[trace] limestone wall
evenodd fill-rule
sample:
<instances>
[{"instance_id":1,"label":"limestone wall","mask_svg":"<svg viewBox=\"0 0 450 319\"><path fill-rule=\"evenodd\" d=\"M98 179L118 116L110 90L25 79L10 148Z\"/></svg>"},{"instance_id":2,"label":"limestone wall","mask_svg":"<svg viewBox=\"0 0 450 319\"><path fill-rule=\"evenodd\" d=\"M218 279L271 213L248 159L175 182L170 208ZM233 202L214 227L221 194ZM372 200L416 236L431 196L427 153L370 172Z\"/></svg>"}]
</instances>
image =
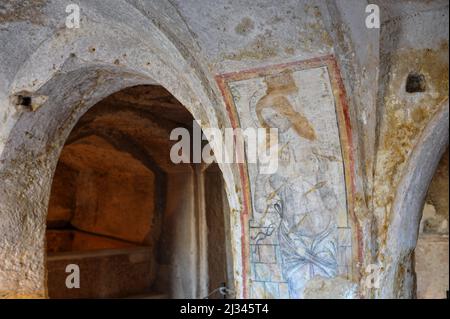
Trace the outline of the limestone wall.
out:
<instances>
[{"instance_id":1,"label":"limestone wall","mask_svg":"<svg viewBox=\"0 0 450 319\"><path fill-rule=\"evenodd\" d=\"M448 1L372 1L380 7L381 29L368 29L365 24L367 1L304 0L250 1L140 1L134 0L78 1L81 11L80 28L70 29L65 25L69 0L6 1L0 8L0 297L45 297L45 227L53 176L64 144L78 121L94 105L117 91L137 85L161 85L181 103L203 127L279 127L285 148L281 160L283 170L266 180L254 166L220 163L229 206L229 250L232 256L234 286L237 298L331 296L366 298L414 298L413 257L425 195L439 159L448 144L448 73ZM51 216L64 221L71 213L79 227L101 230L110 235L117 232L114 225L97 224L77 213L77 203L89 208L88 196L74 201L67 196L52 205ZM152 121L141 119L138 112L121 112L121 125L133 118L140 128L149 127L164 134ZM369 265L379 265L380 287L367 286ZM142 242L150 224L134 225L136 231L130 240ZM188 296L198 295L191 288L197 276L179 282ZM107 141L116 147L124 145L129 129ZM138 104L149 97L136 92L124 98L129 104ZM186 250L175 256L196 267L198 262ZM135 197L149 210L154 210L144 191ZM315 252L305 248L305 237L320 241ZM129 188L150 186L129 175ZM193 228L178 225L174 235L187 236ZM185 174L169 162L159 158L162 168ZM105 115L98 124L105 129L110 119ZM190 203L171 203L171 211ZM168 185L176 185L182 175L175 175ZM103 208L115 210L109 197ZM149 136L139 133L141 143ZM163 152L155 148L152 157ZM190 189L192 180L181 189ZM309 283L312 290L303 295ZM186 215L186 225L193 221Z\"/></svg>"},{"instance_id":2,"label":"limestone wall","mask_svg":"<svg viewBox=\"0 0 450 319\"><path fill-rule=\"evenodd\" d=\"M442 299L447 297L447 292L449 289L449 269L448 264L449 256L448 219L449 215L448 204L449 194L448 190L449 172L448 166L449 154L447 149L440 162L429 188L424 208L420 225L419 236L415 253L415 269L417 276L417 298L437 298Z\"/></svg>"}]
</instances>

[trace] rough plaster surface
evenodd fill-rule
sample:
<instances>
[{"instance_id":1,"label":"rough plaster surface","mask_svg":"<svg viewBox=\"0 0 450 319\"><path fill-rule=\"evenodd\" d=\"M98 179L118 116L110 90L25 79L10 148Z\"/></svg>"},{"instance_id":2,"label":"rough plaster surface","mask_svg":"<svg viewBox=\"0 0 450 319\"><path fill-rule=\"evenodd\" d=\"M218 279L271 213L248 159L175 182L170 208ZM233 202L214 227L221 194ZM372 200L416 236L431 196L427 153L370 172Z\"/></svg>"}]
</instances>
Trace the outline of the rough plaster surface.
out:
<instances>
[{"instance_id":1,"label":"rough plaster surface","mask_svg":"<svg viewBox=\"0 0 450 319\"><path fill-rule=\"evenodd\" d=\"M217 74L335 54L347 93L353 136L356 179L355 210L360 228L352 229L353 241L361 250L360 261L353 260L356 272L352 280L359 283L366 265L376 262L384 262L382 290L373 291L362 285L358 287L360 297L413 297L414 293L410 257L416 243L418 226L426 191L437 164L431 158L439 158L448 140L448 127L430 125L437 114L442 114L448 94L448 1L379 1L382 17L382 29L369 31L363 26L365 1L216 1L212 2L115 0L111 1L79 1L82 12L81 29L65 29L65 7L70 1L43 0L18 2L7 0L2 3L0 18L0 230L0 297L45 297L44 232L52 177L63 145L77 121L92 105L114 92L139 84L161 84L206 127L231 127L229 115L214 79ZM250 297L249 260L250 251L241 219L246 191L237 165L221 164L230 207L231 249L233 256L236 297ZM406 76L413 71L425 74L428 89L423 93L406 94L404 88ZM41 103L33 113L15 105L16 95L25 92ZM430 154L430 158L413 157L413 149L424 149L420 154ZM263 296L269 296L270 287L265 287ZM191 228L183 227L179 232L189 232Z\"/></svg>"},{"instance_id":2,"label":"rough plaster surface","mask_svg":"<svg viewBox=\"0 0 450 319\"><path fill-rule=\"evenodd\" d=\"M47 260L49 276L48 285L48 290L50 298L122 298L151 292L151 284L155 278L156 272L155 263L149 248L143 247L134 247L125 249L102 250L100 253L91 251L61 253L55 256L49 255ZM80 269L80 289L65 289L65 286L61 286L60 282L64 282L67 275L65 271L66 265L70 263L79 265Z\"/></svg>"},{"instance_id":3,"label":"rough plaster surface","mask_svg":"<svg viewBox=\"0 0 450 319\"><path fill-rule=\"evenodd\" d=\"M448 235L425 234L419 237L415 253L415 270L417 274L417 298L426 299L442 299L446 298L449 287L449 268L448 264L449 258L449 240Z\"/></svg>"},{"instance_id":4,"label":"rough plaster surface","mask_svg":"<svg viewBox=\"0 0 450 319\"><path fill-rule=\"evenodd\" d=\"M305 299L355 299L358 295L357 288L356 284L346 279L341 277L327 278L317 276L308 281L304 293Z\"/></svg>"}]
</instances>

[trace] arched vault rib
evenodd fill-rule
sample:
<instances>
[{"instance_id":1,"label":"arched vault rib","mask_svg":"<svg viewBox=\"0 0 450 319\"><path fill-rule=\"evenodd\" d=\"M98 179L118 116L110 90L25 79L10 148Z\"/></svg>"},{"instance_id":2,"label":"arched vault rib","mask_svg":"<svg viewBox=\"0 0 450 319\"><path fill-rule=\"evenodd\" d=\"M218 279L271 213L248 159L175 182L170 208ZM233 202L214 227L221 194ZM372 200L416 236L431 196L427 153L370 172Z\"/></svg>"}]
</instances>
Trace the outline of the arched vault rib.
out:
<instances>
[{"instance_id":1,"label":"arched vault rib","mask_svg":"<svg viewBox=\"0 0 450 319\"><path fill-rule=\"evenodd\" d=\"M67 36L63 46L59 45L61 34L55 34L38 48L18 72L10 89L11 96L22 90L34 95L44 95L48 100L34 112L22 112L8 119L11 129L1 156L2 165L0 176L3 182L0 186L0 210L2 214L0 233L7 235L0 237L0 259L9 261L0 265L0 296L27 296L42 297L46 295L45 288L44 245L45 221L52 177L62 148L70 132L80 117L96 103L111 94L127 87L143 84L160 84L176 97L203 125L213 127L227 127L225 109L214 96L210 87L205 87L205 82L177 50L177 46L164 35L151 21L147 21L149 28L142 39L130 38L134 28L124 26L120 33L112 32L109 25L101 23L95 26L95 34L84 29ZM231 211L232 239L233 252L241 252L241 226L239 220L243 187L234 187L240 184L238 167L228 164L221 164ZM235 276L237 296L244 297L245 276ZM87 48L97 46L100 40L106 46L103 54L86 54ZM126 48L128 57L117 66L113 63L119 53L117 47ZM241 273L243 258L236 253L234 260L234 271Z\"/></svg>"},{"instance_id":2,"label":"arched vault rib","mask_svg":"<svg viewBox=\"0 0 450 319\"><path fill-rule=\"evenodd\" d=\"M415 277L413 263L413 254L416 246L424 202L428 188L443 153L448 146L449 140L449 104L447 99L441 106L439 110L425 128L411 154L403 176L398 187L392 208L392 217L388 231L385 247L381 254L383 258L382 262L384 269L382 281L377 295L382 298L414 298Z\"/></svg>"}]
</instances>

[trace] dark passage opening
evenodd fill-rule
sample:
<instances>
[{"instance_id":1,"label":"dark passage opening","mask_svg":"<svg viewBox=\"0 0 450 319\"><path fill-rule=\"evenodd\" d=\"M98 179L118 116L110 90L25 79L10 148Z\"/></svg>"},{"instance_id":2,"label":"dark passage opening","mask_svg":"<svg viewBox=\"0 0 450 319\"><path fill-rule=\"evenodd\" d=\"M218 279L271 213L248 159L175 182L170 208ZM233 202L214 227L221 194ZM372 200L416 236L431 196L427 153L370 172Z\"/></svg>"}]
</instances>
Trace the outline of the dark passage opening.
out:
<instances>
[{"instance_id":1,"label":"dark passage opening","mask_svg":"<svg viewBox=\"0 0 450 319\"><path fill-rule=\"evenodd\" d=\"M189 163L173 164L170 158L170 149L175 142L168 139L173 128L182 127L192 131L192 116L170 93L160 86L138 86L115 93L91 108L79 121L71 133L63 149L54 175L47 219L47 247L48 293L50 298L126 298L130 297L147 298L199 298L206 291L229 278L230 256L225 247L228 239L226 222L228 215L221 172L217 167L207 173ZM80 271L80 288L69 288L66 284L67 277L66 266L76 264ZM208 229L211 236L206 235L210 241L205 249L200 243L200 235ZM209 265L205 272L197 266L203 262ZM206 192L198 191L202 182Z\"/></svg>"}]
</instances>

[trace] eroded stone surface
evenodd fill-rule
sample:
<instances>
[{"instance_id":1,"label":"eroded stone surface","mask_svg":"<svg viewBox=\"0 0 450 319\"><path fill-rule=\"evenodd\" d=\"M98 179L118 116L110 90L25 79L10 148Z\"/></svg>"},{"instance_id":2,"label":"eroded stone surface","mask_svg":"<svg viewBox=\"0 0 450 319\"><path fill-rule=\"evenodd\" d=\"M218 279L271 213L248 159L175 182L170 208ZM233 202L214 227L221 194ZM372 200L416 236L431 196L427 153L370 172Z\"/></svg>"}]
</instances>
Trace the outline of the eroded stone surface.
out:
<instances>
[{"instance_id":1,"label":"eroded stone surface","mask_svg":"<svg viewBox=\"0 0 450 319\"><path fill-rule=\"evenodd\" d=\"M331 278L325 278L317 276L307 282L305 287L304 292L305 299L354 299L358 297L358 293L357 284L353 283L347 279L339 277Z\"/></svg>"},{"instance_id":2,"label":"eroded stone surface","mask_svg":"<svg viewBox=\"0 0 450 319\"><path fill-rule=\"evenodd\" d=\"M204 2L192 1L78 1L82 14L80 29L65 28L66 7L70 0L24 1L19 2L6 0L0 6L0 198L0 297L45 297L45 226L53 175L64 144L81 116L95 104L117 91L137 85L160 84L168 90L146 94L142 88L121 96L121 110L114 115L105 113L91 122L79 133L88 135L92 125L104 134L114 125L121 126L107 143L115 147L114 155L130 151L116 148L132 134L136 143L143 147L149 137L144 128L150 128L161 140L148 152L163 172L175 172L168 183L177 193L190 192L194 183L186 169L173 166L162 153L167 147L163 137L170 128L142 115L142 106L152 107L158 113L184 121L186 115L173 114L171 95L205 126L222 128L245 124L247 117L287 117L292 125L289 133L305 143L330 144L347 152L354 160L353 226L349 237L354 253L350 258L353 282L364 283L366 265L382 263L383 284L378 291L359 284L360 297L413 297L414 293L412 260L425 194L436 164L432 159L411 164L419 147L438 159L443 149L446 136L434 136L429 130L448 136L440 125L433 126L433 120L448 108L448 1L374 1L381 9L381 30L367 29L364 24L365 2L296 0L230 2L225 0ZM275 65L322 57L332 54L344 83L331 93L334 98L343 98L348 102L351 149L336 136L336 130L318 128L314 119L329 118L331 109L312 103L311 108L318 114L312 117L293 106L306 104L301 100L293 100L289 92L267 92L263 87L257 97L267 96L255 115L237 102L237 109L227 109L224 96L215 80L216 75L264 67L265 72L276 74ZM245 184L245 174L252 175L252 167L220 164L230 208L230 250L233 256L233 277L237 297L270 297L289 296L289 289L280 266L252 268L250 262L253 252L247 250L252 234L245 216L258 215L258 204L248 193L256 191L255 184ZM68 221L77 202L64 194L62 183L55 178L55 188L61 197L51 205L50 217L55 221ZM445 232L445 219L441 213L448 202L435 193L433 183L428 204L434 204L435 213L425 215L429 230ZM185 239L193 234L192 216L186 212L171 232ZM193 271L188 278L175 284L180 297L199 296L201 292L183 288L195 286L196 276ZM22 92L44 99L30 109L17 106L15 97ZM412 73L422 75L426 85L413 93L406 89L407 78ZM176 221L175 212L194 205L191 200L169 204L168 223ZM342 190L349 182L336 181L343 174L334 171L334 191L343 202ZM179 262L195 267L196 257L179 248ZM318 176L313 166L302 172L303 179L316 181ZM342 294L339 282L315 287ZM328 83L325 77L314 84L310 92L320 92ZM269 262L275 253L265 246L259 258ZM183 270L179 264L172 268L167 262L163 267L168 273L181 274ZM274 281L253 281L252 274L269 274ZM406 189L421 198L409 198L401 192ZM257 222L270 225L271 219L260 216ZM66 172L64 178L76 179L77 172ZM243 94L250 93L252 85L243 85ZM143 228L131 240L142 240ZM67 193L74 188L73 183L66 183ZM303 213L295 210L293 221ZM415 189L407 186L408 181L414 181ZM293 178L292 168L285 177ZM294 198L287 206L296 206ZM262 202L271 198L261 195ZM334 150L333 158L341 159Z\"/></svg>"}]
</instances>

